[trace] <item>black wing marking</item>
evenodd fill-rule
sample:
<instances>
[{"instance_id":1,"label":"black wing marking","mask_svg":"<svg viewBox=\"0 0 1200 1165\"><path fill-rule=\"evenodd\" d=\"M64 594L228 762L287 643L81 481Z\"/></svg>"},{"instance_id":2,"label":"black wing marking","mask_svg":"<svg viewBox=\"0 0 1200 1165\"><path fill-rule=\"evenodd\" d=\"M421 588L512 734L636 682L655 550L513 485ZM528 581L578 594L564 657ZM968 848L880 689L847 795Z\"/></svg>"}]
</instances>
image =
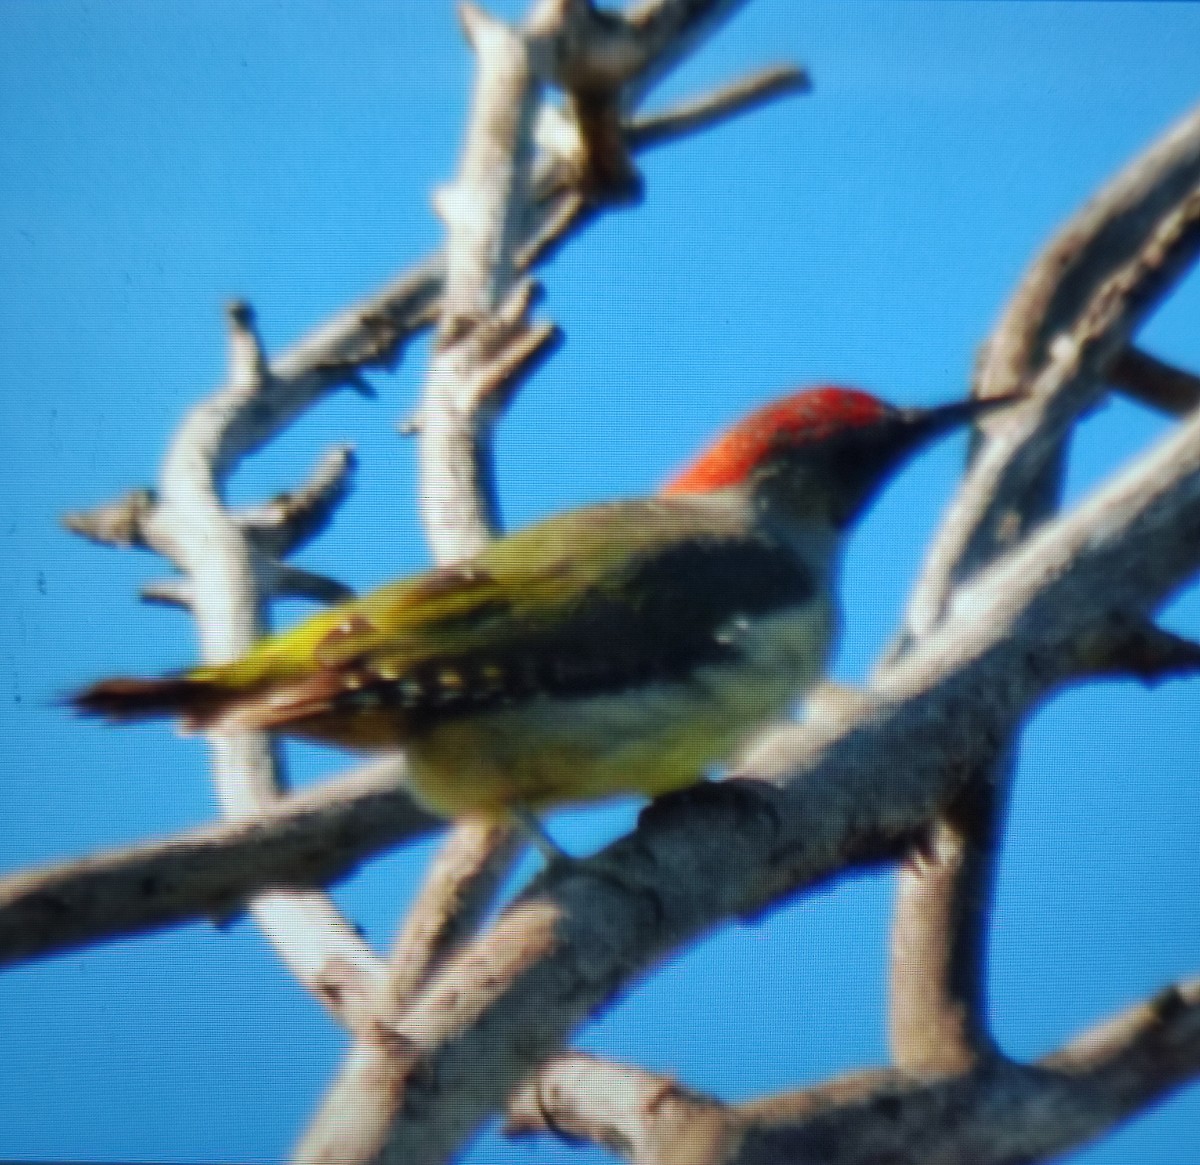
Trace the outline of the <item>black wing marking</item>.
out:
<instances>
[{"instance_id":1,"label":"black wing marking","mask_svg":"<svg viewBox=\"0 0 1200 1165\"><path fill-rule=\"evenodd\" d=\"M281 700L281 722L352 709L392 708L414 730L452 716L510 705L538 695L567 699L608 694L653 683L685 680L698 666L736 659L742 647L737 625L812 599L816 588L810 569L788 549L766 538L709 537L684 540L661 551L636 556L622 576L585 590L568 615L549 626L513 624L504 635L489 635L454 653L401 665L392 656L364 654L297 686L295 701Z\"/></svg>"}]
</instances>

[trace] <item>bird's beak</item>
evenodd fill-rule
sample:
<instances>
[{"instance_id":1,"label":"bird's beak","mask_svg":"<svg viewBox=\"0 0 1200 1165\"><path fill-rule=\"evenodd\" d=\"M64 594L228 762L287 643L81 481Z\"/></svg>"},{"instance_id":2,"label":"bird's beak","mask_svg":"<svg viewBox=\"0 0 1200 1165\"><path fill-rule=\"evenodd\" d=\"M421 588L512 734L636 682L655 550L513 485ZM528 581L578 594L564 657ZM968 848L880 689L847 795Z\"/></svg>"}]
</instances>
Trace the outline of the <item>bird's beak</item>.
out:
<instances>
[{"instance_id":1,"label":"bird's beak","mask_svg":"<svg viewBox=\"0 0 1200 1165\"><path fill-rule=\"evenodd\" d=\"M914 407L899 410L900 431L896 435L897 447L907 455L912 454L933 440L995 409L1015 403L1025 398L1025 393L1015 392L987 398L969 398L927 408Z\"/></svg>"},{"instance_id":2,"label":"bird's beak","mask_svg":"<svg viewBox=\"0 0 1200 1165\"><path fill-rule=\"evenodd\" d=\"M984 399L970 398L934 407L897 409L876 426L863 426L847 438L851 446L837 455L832 472L839 483L833 515L835 523L844 527L857 518L887 481L899 468L935 439L994 409L1008 405L1022 398L1023 394L1008 394Z\"/></svg>"}]
</instances>

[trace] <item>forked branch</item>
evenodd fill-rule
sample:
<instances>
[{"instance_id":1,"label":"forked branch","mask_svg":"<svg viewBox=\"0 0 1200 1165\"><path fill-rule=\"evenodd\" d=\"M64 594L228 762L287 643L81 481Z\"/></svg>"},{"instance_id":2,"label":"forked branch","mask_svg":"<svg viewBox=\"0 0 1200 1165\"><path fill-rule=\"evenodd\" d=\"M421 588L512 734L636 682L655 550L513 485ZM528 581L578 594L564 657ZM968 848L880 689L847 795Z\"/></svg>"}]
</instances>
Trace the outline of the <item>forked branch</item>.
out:
<instances>
[{"instance_id":1,"label":"forked branch","mask_svg":"<svg viewBox=\"0 0 1200 1165\"><path fill-rule=\"evenodd\" d=\"M877 1165L993 1165L1042 1160L1085 1144L1200 1075L1200 980L1173 987L1082 1034L1036 1064L1027 1067L995 1061L929 1084L892 1068L864 1071L814 1087L733 1106L690 1091L671 1080L631 1067L569 1052L552 1060L534 1082L519 1090L510 1109L510 1129L516 1133L548 1132L605 1145L638 1165Z\"/></svg>"},{"instance_id":2,"label":"forked branch","mask_svg":"<svg viewBox=\"0 0 1200 1165\"><path fill-rule=\"evenodd\" d=\"M1200 244L1197 191L1200 187L1200 116L1188 118L1158 145L1136 160L1076 215L1033 263L980 354L972 391L984 398L1017 391L1028 394L1029 404L983 418L973 444L972 467L931 550L908 608L905 629L887 659L894 665L911 645L932 632L954 599L955 585L994 560L1049 519L1058 508L1072 422L1115 379L1140 376L1139 384L1149 385L1149 359L1128 347L1137 327L1193 259ZM893 1054L897 1067L928 1073L961 1071L996 1053L986 1025L986 933L1003 816L1016 748L1015 738L977 771L964 794L935 820L900 871L892 935L890 1021ZM1155 379L1159 400L1178 405L1184 395L1176 380L1173 397L1161 390L1162 375Z\"/></svg>"}]
</instances>

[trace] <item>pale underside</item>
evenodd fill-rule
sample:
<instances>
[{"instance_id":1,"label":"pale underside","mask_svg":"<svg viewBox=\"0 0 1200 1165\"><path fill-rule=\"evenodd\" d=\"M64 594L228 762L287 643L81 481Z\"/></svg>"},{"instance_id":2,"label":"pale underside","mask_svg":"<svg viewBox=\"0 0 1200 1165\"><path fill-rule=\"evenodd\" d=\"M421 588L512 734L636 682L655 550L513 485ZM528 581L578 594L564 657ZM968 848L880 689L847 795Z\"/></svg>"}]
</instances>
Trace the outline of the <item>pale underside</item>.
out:
<instances>
[{"instance_id":1,"label":"pale underside","mask_svg":"<svg viewBox=\"0 0 1200 1165\"><path fill-rule=\"evenodd\" d=\"M823 672L833 637L833 616L827 603L814 601L786 613L740 623L729 632L739 636L739 662L702 666L687 681L649 683L639 690L577 698L537 697L520 705L441 722L409 741L407 748L415 794L433 811L449 816L471 813L500 813L513 804L535 809L554 802L593 800L629 791L654 797L699 781L713 766L731 759L754 732L783 717Z\"/></svg>"}]
</instances>

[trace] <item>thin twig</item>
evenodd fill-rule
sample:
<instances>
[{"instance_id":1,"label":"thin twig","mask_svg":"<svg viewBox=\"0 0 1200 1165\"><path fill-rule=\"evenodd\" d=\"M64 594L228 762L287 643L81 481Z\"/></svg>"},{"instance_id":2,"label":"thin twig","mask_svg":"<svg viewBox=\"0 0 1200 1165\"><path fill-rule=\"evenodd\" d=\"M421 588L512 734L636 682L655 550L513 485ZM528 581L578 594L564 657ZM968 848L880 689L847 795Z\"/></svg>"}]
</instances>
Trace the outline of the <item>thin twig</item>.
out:
<instances>
[{"instance_id":1,"label":"thin twig","mask_svg":"<svg viewBox=\"0 0 1200 1165\"><path fill-rule=\"evenodd\" d=\"M380 1002L382 1022L387 1025L398 1023L416 995L451 953L473 935L492 902L498 885L506 875L519 848L520 836L509 826L485 820L468 820L457 826L436 857L393 945L384 999Z\"/></svg>"},{"instance_id":2,"label":"thin twig","mask_svg":"<svg viewBox=\"0 0 1200 1165\"><path fill-rule=\"evenodd\" d=\"M1200 405L1200 377L1173 366L1136 347L1128 347L1118 356L1110 370L1108 379L1113 387L1130 397L1169 415L1182 417Z\"/></svg>"},{"instance_id":3,"label":"thin twig","mask_svg":"<svg viewBox=\"0 0 1200 1165\"><path fill-rule=\"evenodd\" d=\"M346 499L353 486L356 459L351 446L336 446L326 453L303 485L296 489L279 495L269 502L237 511L234 516L239 526L261 552L279 560L301 549L324 532L339 507Z\"/></svg>"},{"instance_id":4,"label":"thin twig","mask_svg":"<svg viewBox=\"0 0 1200 1165\"><path fill-rule=\"evenodd\" d=\"M644 149L674 140L681 135L712 126L729 118L757 109L761 105L778 97L811 92L811 81L807 72L799 67L788 64L763 69L713 91L655 114L644 115L631 120L626 127L626 140L631 149Z\"/></svg>"}]
</instances>

